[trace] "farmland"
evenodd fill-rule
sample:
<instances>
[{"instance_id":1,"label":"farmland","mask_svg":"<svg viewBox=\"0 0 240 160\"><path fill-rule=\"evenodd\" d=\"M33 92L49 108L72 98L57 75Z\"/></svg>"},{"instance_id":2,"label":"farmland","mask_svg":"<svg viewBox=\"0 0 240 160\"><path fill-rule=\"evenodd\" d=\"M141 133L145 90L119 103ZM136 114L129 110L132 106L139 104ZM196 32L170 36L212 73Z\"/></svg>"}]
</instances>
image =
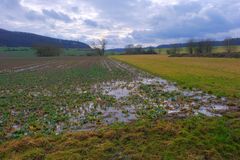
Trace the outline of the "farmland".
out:
<instances>
[{"instance_id":1,"label":"farmland","mask_svg":"<svg viewBox=\"0 0 240 160\"><path fill-rule=\"evenodd\" d=\"M87 57L15 58L0 58L0 159L7 159L70 159L111 159L115 158L124 159L159 159L163 158L170 159L191 159L214 158L235 159L239 152L239 113L239 100L233 96L225 97L218 97L211 93L203 92L198 89L181 87L174 83L150 74L110 58L104 57ZM139 58L144 58L147 67L152 57L136 56L122 56L114 57L123 61ZM238 63L231 62L234 68ZM230 71L237 72L237 68ZM163 75L164 78L169 78Z\"/></svg>"},{"instance_id":2,"label":"farmland","mask_svg":"<svg viewBox=\"0 0 240 160\"><path fill-rule=\"evenodd\" d=\"M31 58L36 57L36 50L33 49L29 47L0 47L0 57L9 57L22 58L20 57ZM84 56L91 55L95 54L94 51L93 51L89 49L83 49L71 48L67 49L66 47L61 55L64 56Z\"/></svg>"},{"instance_id":3,"label":"farmland","mask_svg":"<svg viewBox=\"0 0 240 160\"><path fill-rule=\"evenodd\" d=\"M212 93L218 96L240 97L240 59L228 59L206 58L170 58L166 56L147 56L141 55L139 56L115 56L114 58L125 62L147 71L160 76L169 80L176 82L184 88L199 88L207 92Z\"/></svg>"},{"instance_id":4,"label":"farmland","mask_svg":"<svg viewBox=\"0 0 240 160\"><path fill-rule=\"evenodd\" d=\"M31 58L36 57L36 51L33 49L29 47L0 47L0 57L13 57L18 58L22 57ZM65 56L85 56L97 54L92 50L86 49L68 48L70 49L64 49L63 53L60 55ZM212 53L222 53L226 52L224 48L225 47L214 47ZM169 48L163 48L161 49L155 49L156 52L165 55L167 55L167 50L169 50ZM107 55L118 55L123 53L121 52L107 51L106 54ZM181 48L181 52L179 53L188 53L188 52L187 48ZM240 51L240 47L238 45L236 48L236 52L238 52ZM160 50L160 53L159 51Z\"/></svg>"}]
</instances>

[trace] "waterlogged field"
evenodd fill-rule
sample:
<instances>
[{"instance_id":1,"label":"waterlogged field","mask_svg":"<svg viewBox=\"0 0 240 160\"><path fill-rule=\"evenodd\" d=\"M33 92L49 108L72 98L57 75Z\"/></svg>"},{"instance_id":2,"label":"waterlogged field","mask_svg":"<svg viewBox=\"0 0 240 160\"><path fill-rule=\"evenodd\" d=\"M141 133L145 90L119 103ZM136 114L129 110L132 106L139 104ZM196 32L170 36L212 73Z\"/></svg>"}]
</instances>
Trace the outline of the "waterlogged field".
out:
<instances>
[{"instance_id":1,"label":"waterlogged field","mask_svg":"<svg viewBox=\"0 0 240 160\"><path fill-rule=\"evenodd\" d=\"M218 96L223 96L239 98L240 96L240 60L238 59L224 58L226 59L218 58L172 58L165 56L161 55L155 56L157 55L147 56L142 55L138 56L115 56L114 58L130 64L147 71L160 76L169 80L176 82L183 87L192 88L199 88L206 92L212 93Z\"/></svg>"},{"instance_id":2,"label":"waterlogged field","mask_svg":"<svg viewBox=\"0 0 240 160\"><path fill-rule=\"evenodd\" d=\"M176 84L152 75L115 60L104 57L61 57L57 58L0 58L0 159L143 159L237 159L240 155L239 99L235 98L221 97L195 89L183 89ZM125 57L118 57L121 61ZM126 58L130 61L132 57Z\"/></svg>"}]
</instances>

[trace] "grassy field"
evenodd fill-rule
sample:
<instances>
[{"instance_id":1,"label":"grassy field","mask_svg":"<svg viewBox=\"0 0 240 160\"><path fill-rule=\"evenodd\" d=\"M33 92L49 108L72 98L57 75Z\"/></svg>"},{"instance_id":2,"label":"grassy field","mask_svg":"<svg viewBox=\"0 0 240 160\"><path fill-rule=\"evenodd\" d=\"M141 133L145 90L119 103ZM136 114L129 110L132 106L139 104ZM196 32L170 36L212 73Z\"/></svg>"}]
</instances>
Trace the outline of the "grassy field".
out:
<instances>
[{"instance_id":1,"label":"grassy field","mask_svg":"<svg viewBox=\"0 0 240 160\"><path fill-rule=\"evenodd\" d=\"M35 56L35 51L33 49L29 48L21 47L16 48L10 47L12 48L4 47L0 47L0 57L7 57L5 56L12 57L35 57L36 55Z\"/></svg>"},{"instance_id":2,"label":"grassy field","mask_svg":"<svg viewBox=\"0 0 240 160\"><path fill-rule=\"evenodd\" d=\"M66 134L59 136L48 136L26 137L20 140L14 140L6 143L0 146L0 158L5 159L47 159L52 160L77 159L88 159L92 160L99 159L155 159L175 159L190 160L213 159L227 159L238 160L240 155L240 141L239 137L240 131L239 127L240 123L237 119L237 114L235 117L217 118L205 118L197 117L184 120L155 120L157 121L142 120L135 123L126 125L122 124L116 124L113 126L96 131L86 132L78 132Z\"/></svg>"},{"instance_id":3,"label":"grassy field","mask_svg":"<svg viewBox=\"0 0 240 160\"><path fill-rule=\"evenodd\" d=\"M126 65L106 57L87 57L13 58L6 57L0 59L0 159L48 159L52 160L63 159L163 159L237 159L240 155L240 129L238 101L232 100L225 100L197 91L192 91L177 89L175 85ZM166 66L171 65L170 60L164 56L148 56L148 59L155 59L159 58L163 61L167 61ZM170 68L162 73L178 73L177 68L186 64L182 61L174 71ZM199 59L198 66L191 67L198 73L205 59ZM221 108L229 104L228 110L216 110L211 107L215 105ZM133 60L135 56L121 56L115 58ZM145 60L146 66L154 64L147 61L147 56L136 56ZM216 69L216 60L212 59L213 64L204 66ZM235 68L230 71L224 70L230 77L231 73L235 73L239 70ZM231 58L232 68L236 67L236 62ZM194 66L196 62L192 61L187 63ZM209 107L204 111L202 106ZM226 66L231 62L226 62Z\"/></svg>"},{"instance_id":4,"label":"grassy field","mask_svg":"<svg viewBox=\"0 0 240 160\"><path fill-rule=\"evenodd\" d=\"M0 57L23 57L27 58L36 57L36 51L34 49L25 47L16 47L18 48L10 47L0 47ZM84 56L93 55L95 54L94 51L87 49L64 49L64 50L61 56Z\"/></svg>"},{"instance_id":5,"label":"grassy field","mask_svg":"<svg viewBox=\"0 0 240 160\"><path fill-rule=\"evenodd\" d=\"M113 58L117 59L130 64L147 71L160 76L167 79L179 83L182 87L195 88L199 88L207 92L212 93L218 96L240 97L240 59L229 59L207 58L171 58L163 55L159 56L153 55L151 56L139 55L137 56L114 56Z\"/></svg>"}]
</instances>

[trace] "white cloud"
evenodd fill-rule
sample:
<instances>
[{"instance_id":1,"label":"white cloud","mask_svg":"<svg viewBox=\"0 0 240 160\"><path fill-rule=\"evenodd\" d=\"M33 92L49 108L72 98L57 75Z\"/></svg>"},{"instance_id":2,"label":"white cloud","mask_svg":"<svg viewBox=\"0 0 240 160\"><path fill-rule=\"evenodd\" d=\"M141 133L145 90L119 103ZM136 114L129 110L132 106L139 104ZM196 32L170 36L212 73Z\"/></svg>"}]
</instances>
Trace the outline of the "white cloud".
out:
<instances>
[{"instance_id":1,"label":"white cloud","mask_svg":"<svg viewBox=\"0 0 240 160\"><path fill-rule=\"evenodd\" d=\"M122 47L130 43L139 43L145 45L158 45L164 43L183 41L193 37L200 38L210 37L219 39L229 36L239 37L240 24L239 20L240 14L240 4L239 0L170 0L116 0L57 0L53 1L45 0L1 0L0 7L1 11L0 18L0 27L5 29L29 32L62 38L89 42L97 38L107 38L109 42L109 47Z\"/></svg>"}]
</instances>

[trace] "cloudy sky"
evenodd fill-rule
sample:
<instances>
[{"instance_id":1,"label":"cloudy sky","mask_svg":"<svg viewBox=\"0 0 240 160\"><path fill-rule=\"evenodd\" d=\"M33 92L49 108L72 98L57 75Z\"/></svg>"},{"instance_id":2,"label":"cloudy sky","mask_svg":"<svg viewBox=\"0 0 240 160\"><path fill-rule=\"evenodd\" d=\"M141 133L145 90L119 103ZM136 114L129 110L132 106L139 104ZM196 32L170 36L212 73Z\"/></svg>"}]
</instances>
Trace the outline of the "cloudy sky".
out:
<instances>
[{"instance_id":1,"label":"cloudy sky","mask_svg":"<svg viewBox=\"0 0 240 160\"><path fill-rule=\"evenodd\" d=\"M104 38L108 40L108 48L123 47L128 44L155 45L187 41L185 40L192 38L202 39L203 38L222 39L225 37L240 37L240 0L51 0L0 0L0 28L16 31L28 32L65 39L82 41L90 44L95 39Z\"/></svg>"}]
</instances>

